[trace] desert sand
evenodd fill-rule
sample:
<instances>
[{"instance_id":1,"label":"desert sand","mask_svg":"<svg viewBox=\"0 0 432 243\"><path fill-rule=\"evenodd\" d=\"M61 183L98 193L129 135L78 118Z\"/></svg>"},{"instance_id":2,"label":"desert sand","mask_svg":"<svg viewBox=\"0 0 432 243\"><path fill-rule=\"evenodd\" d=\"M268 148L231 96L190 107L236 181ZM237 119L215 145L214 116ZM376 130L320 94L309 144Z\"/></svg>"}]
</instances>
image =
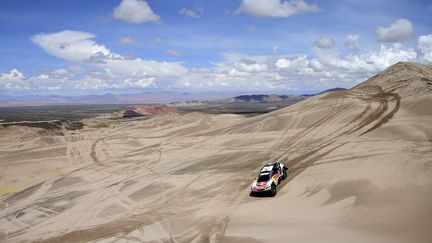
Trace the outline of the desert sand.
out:
<instances>
[{"instance_id":1,"label":"desert sand","mask_svg":"<svg viewBox=\"0 0 432 243\"><path fill-rule=\"evenodd\" d=\"M432 66L411 63L398 63L377 75L348 90L319 95L283 109L253 117L191 113L186 114L168 113L143 121L137 120L111 124L107 127L87 128L63 136L44 134L40 130L11 126L0 131L0 241L7 242L299 242L432 242ZM279 160L290 168L288 177L279 188L276 197L249 197L250 185L263 164Z\"/></svg>"}]
</instances>

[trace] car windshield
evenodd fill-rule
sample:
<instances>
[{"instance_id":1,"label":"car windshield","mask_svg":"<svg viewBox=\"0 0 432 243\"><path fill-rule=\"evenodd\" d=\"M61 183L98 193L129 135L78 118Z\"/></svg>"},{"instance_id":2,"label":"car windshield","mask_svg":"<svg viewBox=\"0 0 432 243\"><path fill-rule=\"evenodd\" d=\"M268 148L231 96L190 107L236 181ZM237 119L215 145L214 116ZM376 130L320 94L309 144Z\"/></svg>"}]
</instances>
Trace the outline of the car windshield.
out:
<instances>
[{"instance_id":1,"label":"car windshield","mask_svg":"<svg viewBox=\"0 0 432 243\"><path fill-rule=\"evenodd\" d=\"M262 174L264 175L260 175L257 181L258 182L265 182L269 180L270 178L270 174Z\"/></svg>"}]
</instances>

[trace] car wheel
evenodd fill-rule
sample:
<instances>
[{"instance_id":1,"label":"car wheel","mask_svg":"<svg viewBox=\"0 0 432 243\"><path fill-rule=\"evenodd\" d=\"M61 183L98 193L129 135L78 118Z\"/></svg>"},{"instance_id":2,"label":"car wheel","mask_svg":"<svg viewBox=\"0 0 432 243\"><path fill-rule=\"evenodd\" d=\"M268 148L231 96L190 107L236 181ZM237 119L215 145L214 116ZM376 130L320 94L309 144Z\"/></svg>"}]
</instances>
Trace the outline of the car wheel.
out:
<instances>
[{"instance_id":1,"label":"car wheel","mask_svg":"<svg viewBox=\"0 0 432 243\"><path fill-rule=\"evenodd\" d=\"M277 188L276 185L273 184L271 188L270 193L272 197L276 196L277 192Z\"/></svg>"}]
</instances>

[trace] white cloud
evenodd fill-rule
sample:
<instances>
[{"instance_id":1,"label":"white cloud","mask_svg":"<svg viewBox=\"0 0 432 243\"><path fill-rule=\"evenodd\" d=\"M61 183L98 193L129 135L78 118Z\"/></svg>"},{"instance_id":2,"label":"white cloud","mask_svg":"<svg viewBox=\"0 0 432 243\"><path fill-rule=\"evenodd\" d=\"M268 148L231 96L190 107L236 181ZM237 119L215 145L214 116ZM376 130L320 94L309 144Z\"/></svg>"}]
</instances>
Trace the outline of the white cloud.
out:
<instances>
[{"instance_id":1,"label":"white cloud","mask_svg":"<svg viewBox=\"0 0 432 243\"><path fill-rule=\"evenodd\" d=\"M243 58L233 64L234 69L235 69L241 72L254 73L260 72L264 72L268 70L268 64L259 62L251 59Z\"/></svg>"},{"instance_id":2,"label":"white cloud","mask_svg":"<svg viewBox=\"0 0 432 243\"><path fill-rule=\"evenodd\" d=\"M153 77L149 77L151 78L147 78L133 79L134 78L129 79L125 79L121 87L122 88L153 88L157 87L156 79Z\"/></svg>"},{"instance_id":3,"label":"white cloud","mask_svg":"<svg viewBox=\"0 0 432 243\"><path fill-rule=\"evenodd\" d=\"M0 73L0 91L16 91L16 92L29 90L38 91L90 91L107 90L120 89L143 88L157 88L162 81L158 80L158 77L138 75L131 73L113 73L108 69L101 70L87 69L77 66L72 66L68 68L53 70L27 77L14 68L10 73ZM173 82L171 79L169 82Z\"/></svg>"},{"instance_id":4,"label":"white cloud","mask_svg":"<svg viewBox=\"0 0 432 243\"><path fill-rule=\"evenodd\" d=\"M203 16L204 12L202 8L198 8L192 9L183 8L179 10L179 13L186 16L193 18L199 18Z\"/></svg>"},{"instance_id":5,"label":"white cloud","mask_svg":"<svg viewBox=\"0 0 432 243\"><path fill-rule=\"evenodd\" d=\"M27 85L33 87L33 89L51 91L68 90L77 91L90 90L94 91L101 90L125 89L138 88L157 88L160 82L157 77L138 75L132 73L128 74L122 73L112 73L109 69L101 70L86 69L84 68L75 66L64 69L54 70L28 78L22 81Z\"/></svg>"},{"instance_id":6,"label":"white cloud","mask_svg":"<svg viewBox=\"0 0 432 243\"><path fill-rule=\"evenodd\" d=\"M27 90L99 90L152 88L175 89L183 88L192 89L222 89L231 90L235 89L244 90L277 91L298 89L311 90L320 90L337 87L350 87L368 78L391 65L401 61L414 61L426 63L432 63L432 34L419 37L416 48L403 48L400 43L392 44L381 44L378 50L360 53L352 52L344 56L339 56L337 48L314 48L312 56L302 55L294 57L288 57L271 53L267 55L257 56L234 54L224 54L224 59L212 67L187 69L178 63L143 60L139 58L127 59L94 42L94 35L78 31L79 38L71 33L67 33L67 38L60 38L61 35L53 35L56 42L46 36L38 35L42 41L38 43L42 48L50 50L54 55L67 60L79 60L71 67L44 72L28 77L16 69L6 73L0 73L0 90L12 91ZM79 51L79 55L73 55L68 48ZM359 40L356 36L352 35L350 40ZM94 51L83 51L84 47ZM94 62L89 64L89 59Z\"/></svg>"},{"instance_id":7,"label":"white cloud","mask_svg":"<svg viewBox=\"0 0 432 243\"><path fill-rule=\"evenodd\" d=\"M374 73L382 70L393 64L394 64L400 61L413 61L417 56L416 52L412 49L402 50L400 44L395 44L388 46L382 44L379 50L355 55L349 55L344 58L340 58L333 52L328 52L324 50L316 49L315 51L315 55L320 63L324 65L329 71L350 74L363 73L367 77Z\"/></svg>"},{"instance_id":8,"label":"white cloud","mask_svg":"<svg viewBox=\"0 0 432 243\"><path fill-rule=\"evenodd\" d=\"M243 0L241 5L237 11L237 13L244 12L252 16L257 17L288 17L295 14L302 13L313 12L317 12L321 9L315 4L309 4L303 0L291 0L287 1L283 0Z\"/></svg>"},{"instance_id":9,"label":"white cloud","mask_svg":"<svg viewBox=\"0 0 432 243\"><path fill-rule=\"evenodd\" d=\"M405 41L411 37L414 33L414 29L410 21L406 19L399 19L393 23L388 27L380 27L375 30L375 34L376 38L379 42L396 43L404 42Z\"/></svg>"},{"instance_id":10,"label":"white cloud","mask_svg":"<svg viewBox=\"0 0 432 243\"><path fill-rule=\"evenodd\" d=\"M281 58L277 60L275 64L277 68L289 68L290 66L290 60L283 58Z\"/></svg>"},{"instance_id":11,"label":"white cloud","mask_svg":"<svg viewBox=\"0 0 432 243\"><path fill-rule=\"evenodd\" d=\"M416 49L418 54L419 58L425 60L429 62L432 62L432 34L428 35L420 36L418 41Z\"/></svg>"},{"instance_id":12,"label":"white cloud","mask_svg":"<svg viewBox=\"0 0 432 243\"><path fill-rule=\"evenodd\" d=\"M0 79L5 80L10 80L8 81L16 80L20 80L25 78L23 73L22 73L16 69L12 69L9 73L0 73Z\"/></svg>"},{"instance_id":13,"label":"white cloud","mask_svg":"<svg viewBox=\"0 0 432 243\"><path fill-rule=\"evenodd\" d=\"M351 51L357 51L359 47L359 40L360 36L358 35L348 35L345 42L345 46Z\"/></svg>"},{"instance_id":14,"label":"white cloud","mask_svg":"<svg viewBox=\"0 0 432 243\"><path fill-rule=\"evenodd\" d=\"M70 61L80 62L89 59L93 55L99 53L106 55L110 55L110 52L105 46L96 44L92 39L95 38L95 35L90 33L77 31L63 31L49 34L38 34L32 37L32 41L42 47L46 51L50 54L61 58Z\"/></svg>"},{"instance_id":15,"label":"white cloud","mask_svg":"<svg viewBox=\"0 0 432 243\"><path fill-rule=\"evenodd\" d=\"M159 62L151 60L145 60L138 58L132 59L128 59L118 54L112 52L102 45L97 44L94 40L95 35L90 33L75 31L62 31L57 33L45 34L39 34L32 37L33 42L37 44L51 55L70 61L82 63L87 63L102 68L109 68L112 72L129 73L162 77L167 76L177 76L182 75L188 70L179 63L175 62Z\"/></svg>"},{"instance_id":16,"label":"white cloud","mask_svg":"<svg viewBox=\"0 0 432 243\"><path fill-rule=\"evenodd\" d=\"M45 80L46 80L50 78L50 76L46 74L41 74L35 77L38 79Z\"/></svg>"},{"instance_id":17,"label":"white cloud","mask_svg":"<svg viewBox=\"0 0 432 243\"><path fill-rule=\"evenodd\" d=\"M180 51L172 49L168 49L165 51L165 55L171 56L175 56L180 57L178 56L183 56L183 53Z\"/></svg>"},{"instance_id":18,"label":"white cloud","mask_svg":"<svg viewBox=\"0 0 432 243\"><path fill-rule=\"evenodd\" d=\"M228 72L237 73L247 73L248 76L257 74L255 73L265 72L269 70L269 63L267 60L271 57L265 56L248 56L232 54L225 54L225 61L221 62L217 64L217 68L218 72L225 73L230 73Z\"/></svg>"},{"instance_id":19,"label":"white cloud","mask_svg":"<svg viewBox=\"0 0 432 243\"><path fill-rule=\"evenodd\" d=\"M122 0L118 6L114 8L113 13L113 17L117 19L123 20L127 22L138 24L148 22L157 22L160 20L160 16L154 13L153 11L145 0Z\"/></svg>"},{"instance_id":20,"label":"white cloud","mask_svg":"<svg viewBox=\"0 0 432 243\"><path fill-rule=\"evenodd\" d=\"M119 39L119 43L125 45L134 45L139 44L139 41L137 39L130 37L123 37Z\"/></svg>"},{"instance_id":21,"label":"white cloud","mask_svg":"<svg viewBox=\"0 0 432 243\"><path fill-rule=\"evenodd\" d=\"M331 37L325 36L324 37L320 37L319 39L314 42L315 46L319 47L320 48L332 48L334 45L334 41Z\"/></svg>"},{"instance_id":22,"label":"white cloud","mask_svg":"<svg viewBox=\"0 0 432 243\"><path fill-rule=\"evenodd\" d=\"M223 61L216 64L216 68L208 70L198 70L191 69L186 76L181 77L180 81L176 83L176 86L190 88L210 88L231 89L235 88L245 90L257 89L262 90L284 90L301 89L320 90L337 87L351 87L392 65L400 61L419 61L416 51L412 48L402 49L400 44L385 45L383 43L378 50L359 54L349 54L343 57L339 57L334 49L325 49L315 48L313 57L302 55L293 58L279 57L275 59L273 55L263 56L256 56L226 55ZM420 50L430 50L431 46L430 41L430 37L419 38L419 43L424 43L424 47L419 44Z\"/></svg>"},{"instance_id":23,"label":"white cloud","mask_svg":"<svg viewBox=\"0 0 432 243\"><path fill-rule=\"evenodd\" d=\"M104 68L108 68L113 71L120 73L130 73L136 75L161 77L173 77L180 76L184 75L188 70L179 63L175 62L168 62L164 61L160 62L152 60L143 60L139 58L130 60L124 60L122 59L118 60L114 59L110 60L105 64L99 65L99 66Z\"/></svg>"},{"instance_id":24,"label":"white cloud","mask_svg":"<svg viewBox=\"0 0 432 243\"><path fill-rule=\"evenodd\" d=\"M9 73L0 73L0 89L11 91L29 90L31 87L25 82L25 78L24 74L16 69L12 69Z\"/></svg>"}]
</instances>

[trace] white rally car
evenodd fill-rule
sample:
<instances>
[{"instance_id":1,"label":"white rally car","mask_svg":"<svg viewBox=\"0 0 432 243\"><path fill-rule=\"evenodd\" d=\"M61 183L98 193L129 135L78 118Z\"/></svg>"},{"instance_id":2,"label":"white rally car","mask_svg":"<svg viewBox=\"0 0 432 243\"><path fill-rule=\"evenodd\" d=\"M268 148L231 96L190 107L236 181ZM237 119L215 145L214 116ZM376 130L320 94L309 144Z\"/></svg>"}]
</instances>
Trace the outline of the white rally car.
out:
<instances>
[{"instance_id":1,"label":"white rally car","mask_svg":"<svg viewBox=\"0 0 432 243\"><path fill-rule=\"evenodd\" d=\"M287 172L288 168L281 163L277 162L270 164L268 164L261 168L259 175L254 181L251 186L251 197L259 193L270 193L270 196L275 196L277 193L277 188L280 183L287 177Z\"/></svg>"}]
</instances>

